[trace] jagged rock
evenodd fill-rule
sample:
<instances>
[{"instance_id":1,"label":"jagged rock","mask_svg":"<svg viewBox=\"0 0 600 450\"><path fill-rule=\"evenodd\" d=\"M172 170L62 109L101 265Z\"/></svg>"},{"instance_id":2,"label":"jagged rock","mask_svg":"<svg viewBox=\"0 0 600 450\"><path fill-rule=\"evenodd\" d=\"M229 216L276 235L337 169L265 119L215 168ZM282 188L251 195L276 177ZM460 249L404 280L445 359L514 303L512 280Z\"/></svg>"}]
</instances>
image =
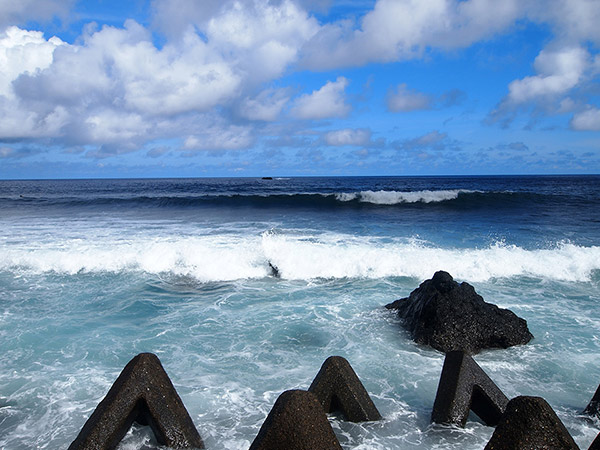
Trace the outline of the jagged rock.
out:
<instances>
[{"instance_id":1,"label":"jagged rock","mask_svg":"<svg viewBox=\"0 0 600 450\"><path fill-rule=\"evenodd\" d=\"M577 445L550 405L541 397L520 396L510 400L503 415L490 440L484 450L538 450L542 449L553 450L579 450Z\"/></svg>"},{"instance_id":2,"label":"jagged rock","mask_svg":"<svg viewBox=\"0 0 600 450\"><path fill-rule=\"evenodd\" d=\"M268 263L270 275L271 276L275 278L280 278L281 276L279 269L273 264L269 261Z\"/></svg>"},{"instance_id":3,"label":"jagged rock","mask_svg":"<svg viewBox=\"0 0 600 450\"><path fill-rule=\"evenodd\" d=\"M309 388L309 392L314 393L326 412L341 411L348 420L354 422L381 420L381 416L363 385L348 361L340 356L331 356L326 360Z\"/></svg>"},{"instance_id":4,"label":"jagged rock","mask_svg":"<svg viewBox=\"0 0 600 450\"><path fill-rule=\"evenodd\" d=\"M290 390L282 393L276 401L249 450L341 450L341 446L330 425L326 415L315 395L311 392L299 390Z\"/></svg>"},{"instance_id":5,"label":"jagged rock","mask_svg":"<svg viewBox=\"0 0 600 450\"><path fill-rule=\"evenodd\" d=\"M592 399L585 409L583 413L590 415L594 415L598 417L600 420L600 385L599 385Z\"/></svg>"},{"instance_id":6,"label":"jagged rock","mask_svg":"<svg viewBox=\"0 0 600 450\"><path fill-rule=\"evenodd\" d=\"M446 354L432 413L432 421L437 423L458 425L464 427L471 409L476 414L489 426L494 426L499 422L509 400L473 359L462 351L454 351Z\"/></svg>"},{"instance_id":7,"label":"jagged rock","mask_svg":"<svg viewBox=\"0 0 600 450\"><path fill-rule=\"evenodd\" d=\"M180 398L156 355L149 353L142 353L133 358L125 367L103 400L101 401L70 446L69 450L115 449L134 421L151 427L159 443L173 448L204 448L204 444Z\"/></svg>"},{"instance_id":8,"label":"jagged rock","mask_svg":"<svg viewBox=\"0 0 600 450\"><path fill-rule=\"evenodd\" d=\"M487 348L504 348L529 342L533 337L527 326L527 322L510 311L485 302L481 296L477 294L472 286L465 282L458 284L447 272L437 271L431 280L425 281L406 298L398 300L385 307L396 310L415 341L420 344L428 345L443 352L458 350L474 353Z\"/></svg>"}]
</instances>

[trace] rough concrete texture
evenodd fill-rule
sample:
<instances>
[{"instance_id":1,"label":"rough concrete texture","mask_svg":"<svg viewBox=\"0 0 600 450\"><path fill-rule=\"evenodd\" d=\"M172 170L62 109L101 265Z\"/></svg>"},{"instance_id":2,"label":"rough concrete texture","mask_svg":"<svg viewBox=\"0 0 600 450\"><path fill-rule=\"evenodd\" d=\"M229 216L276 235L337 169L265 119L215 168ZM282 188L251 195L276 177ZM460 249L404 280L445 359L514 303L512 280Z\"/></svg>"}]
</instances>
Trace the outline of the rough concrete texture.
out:
<instances>
[{"instance_id":1,"label":"rough concrete texture","mask_svg":"<svg viewBox=\"0 0 600 450\"><path fill-rule=\"evenodd\" d=\"M533 337L527 328L527 322L510 311L486 302L478 295L470 284L464 282L459 285L447 272L437 271L431 280L426 280L406 298L398 300L385 307L396 310L415 342L430 346L443 352L458 350L474 353L487 348L504 348L529 342Z\"/></svg>"},{"instance_id":2,"label":"rough concrete texture","mask_svg":"<svg viewBox=\"0 0 600 450\"><path fill-rule=\"evenodd\" d=\"M105 398L101 401L70 446L69 450L115 449L134 421L151 427L159 443L174 448L204 448L204 444L180 398L156 355L149 353L143 353L136 356L128 363L110 389Z\"/></svg>"},{"instance_id":3,"label":"rough concrete texture","mask_svg":"<svg viewBox=\"0 0 600 450\"><path fill-rule=\"evenodd\" d=\"M592 399L585 409L584 412L585 414L594 415L599 418L600 418L600 387L599 385Z\"/></svg>"},{"instance_id":4,"label":"rough concrete texture","mask_svg":"<svg viewBox=\"0 0 600 450\"><path fill-rule=\"evenodd\" d=\"M290 390L282 393L277 400L249 449L252 450L341 450L341 447L321 406L315 395L308 391L296 390Z\"/></svg>"},{"instance_id":5,"label":"rough concrete texture","mask_svg":"<svg viewBox=\"0 0 600 450\"><path fill-rule=\"evenodd\" d=\"M381 416L363 385L348 361L340 356L331 356L326 360L309 388L309 392L315 393L325 412L341 411L346 419L353 422L372 421L380 420Z\"/></svg>"},{"instance_id":6,"label":"rough concrete texture","mask_svg":"<svg viewBox=\"0 0 600 450\"><path fill-rule=\"evenodd\" d=\"M600 432L590 446L588 450L600 450Z\"/></svg>"},{"instance_id":7,"label":"rough concrete texture","mask_svg":"<svg viewBox=\"0 0 600 450\"><path fill-rule=\"evenodd\" d=\"M497 424L507 405L508 399L479 366L469 355L461 351L454 351L446 354L432 413L432 421L437 423L458 425L464 427L471 409L476 414L488 425L493 426Z\"/></svg>"},{"instance_id":8,"label":"rough concrete texture","mask_svg":"<svg viewBox=\"0 0 600 450\"><path fill-rule=\"evenodd\" d=\"M520 396L513 399L508 403L506 410L490 440L484 450L542 450L579 450L577 445L550 405L541 397Z\"/></svg>"}]
</instances>

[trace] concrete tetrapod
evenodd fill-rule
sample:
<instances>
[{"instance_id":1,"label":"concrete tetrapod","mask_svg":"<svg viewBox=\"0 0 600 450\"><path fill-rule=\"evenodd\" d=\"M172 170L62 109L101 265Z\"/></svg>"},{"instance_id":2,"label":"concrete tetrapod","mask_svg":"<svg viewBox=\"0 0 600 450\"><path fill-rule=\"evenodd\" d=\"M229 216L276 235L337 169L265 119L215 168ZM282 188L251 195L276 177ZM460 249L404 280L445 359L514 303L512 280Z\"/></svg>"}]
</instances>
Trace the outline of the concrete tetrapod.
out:
<instances>
[{"instance_id":1,"label":"concrete tetrapod","mask_svg":"<svg viewBox=\"0 0 600 450\"><path fill-rule=\"evenodd\" d=\"M68 450L115 449L134 421L151 427L159 443L173 448L204 448L204 444L172 383L156 355L149 353L141 353L132 359L125 367L105 397L98 405Z\"/></svg>"},{"instance_id":2,"label":"concrete tetrapod","mask_svg":"<svg viewBox=\"0 0 600 450\"><path fill-rule=\"evenodd\" d=\"M432 412L432 422L447 424L454 424L464 427L471 409L476 414L488 425L493 426L497 424L507 405L508 399L471 357L463 351L453 351L447 353L445 359Z\"/></svg>"},{"instance_id":3,"label":"concrete tetrapod","mask_svg":"<svg viewBox=\"0 0 600 450\"><path fill-rule=\"evenodd\" d=\"M541 397L520 396L510 400L504 413L485 449L486 450L537 450L541 449L564 450L580 450L577 445L550 405Z\"/></svg>"},{"instance_id":4,"label":"concrete tetrapod","mask_svg":"<svg viewBox=\"0 0 600 450\"><path fill-rule=\"evenodd\" d=\"M290 390L282 393L276 401L249 450L341 450L341 447L321 406L315 395L307 391L297 390Z\"/></svg>"},{"instance_id":5,"label":"concrete tetrapod","mask_svg":"<svg viewBox=\"0 0 600 450\"><path fill-rule=\"evenodd\" d=\"M600 432L596 437L595 439L590 446L588 450L600 450Z\"/></svg>"},{"instance_id":6,"label":"concrete tetrapod","mask_svg":"<svg viewBox=\"0 0 600 450\"><path fill-rule=\"evenodd\" d=\"M585 414L594 415L600 418L600 385L599 385L592 399L585 409L584 412Z\"/></svg>"},{"instance_id":7,"label":"concrete tetrapod","mask_svg":"<svg viewBox=\"0 0 600 450\"><path fill-rule=\"evenodd\" d=\"M331 356L326 360L309 388L309 392L315 393L325 412L341 411L346 419L351 422L372 421L381 420L381 416L363 385L348 361L340 356Z\"/></svg>"}]
</instances>

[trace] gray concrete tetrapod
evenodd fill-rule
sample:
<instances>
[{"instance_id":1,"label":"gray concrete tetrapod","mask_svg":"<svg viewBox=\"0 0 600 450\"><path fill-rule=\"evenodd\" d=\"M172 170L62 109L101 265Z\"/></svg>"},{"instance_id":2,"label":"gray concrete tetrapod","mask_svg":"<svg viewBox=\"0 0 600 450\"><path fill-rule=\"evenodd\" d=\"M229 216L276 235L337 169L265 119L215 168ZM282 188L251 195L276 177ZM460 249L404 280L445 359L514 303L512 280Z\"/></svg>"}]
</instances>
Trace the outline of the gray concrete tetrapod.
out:
<instances>
[{"instance_id":1,"label":"gray concrete tetrapod","mask_svg":"<svg viewBox=\"0 0 600 450\"><path fill-rule=\"evenodd\" d=\"M486 424L493 426L497 424L508 403L508 399L471 357L463 351L453 351L447 353L445 359L432 412L432 422L465 426L470 410L479 416Z\"/></svg>"},{"instance_id":2,"label":"gray concrete tetrapod","mask_svg":"<svg viewBox=\"0 0 600 450\"><path fill-rule=\"evenodd\" d=\"M348 361L340 356L331 356L326 360L309 388L309 392L314 393L326 412L340 411L348 421L356 422L381 420L381 416L363 385Z\"/></svg>"},{"instance_id":3,"label":"gray concrete tetrapod","mask_svg":"<svg viewBox=\"0 0 600 450\"><path fill-rule=\"evenodd\" d=\"M125 367L104 398L98 405L68 450L106 450L116 448L134 421L151 427L159 443L174 448L204 448L204 444L180 398L156 355L149 353L142 353L133 358Z\"/></svg>"},{"instance_id":4,"label":"gray concrete tetrapod","mask_svg":"<svg viewBox=\"0 0 600 450\"><path fill-rule=\"evenodd\" d=\"M257 436L251 445L249 450L342 450L339 442L333 431L326 415L316 397L310 392L299 390L290 390L282 393L278 398L269 414L263 423Z\"/></svg>"}]
</instances>

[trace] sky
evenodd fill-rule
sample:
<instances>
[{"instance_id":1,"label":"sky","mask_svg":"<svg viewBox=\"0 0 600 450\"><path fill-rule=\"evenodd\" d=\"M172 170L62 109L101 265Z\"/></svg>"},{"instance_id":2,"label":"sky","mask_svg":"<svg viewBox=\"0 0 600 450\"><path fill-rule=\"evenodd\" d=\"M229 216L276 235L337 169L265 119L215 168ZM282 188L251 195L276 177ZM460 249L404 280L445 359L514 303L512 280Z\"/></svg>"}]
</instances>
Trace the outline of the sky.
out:
<instances>
[{"instance_id":1,"label":"sky","mask_svg":"<svg viewBox=\"0 0 600 450\"><path fill-rule=\"evenodd\" d=\"M564 174L600 174L600 0L238 0L0 0L0 179L272 176Z\"/></svg>"}]
</instances>

